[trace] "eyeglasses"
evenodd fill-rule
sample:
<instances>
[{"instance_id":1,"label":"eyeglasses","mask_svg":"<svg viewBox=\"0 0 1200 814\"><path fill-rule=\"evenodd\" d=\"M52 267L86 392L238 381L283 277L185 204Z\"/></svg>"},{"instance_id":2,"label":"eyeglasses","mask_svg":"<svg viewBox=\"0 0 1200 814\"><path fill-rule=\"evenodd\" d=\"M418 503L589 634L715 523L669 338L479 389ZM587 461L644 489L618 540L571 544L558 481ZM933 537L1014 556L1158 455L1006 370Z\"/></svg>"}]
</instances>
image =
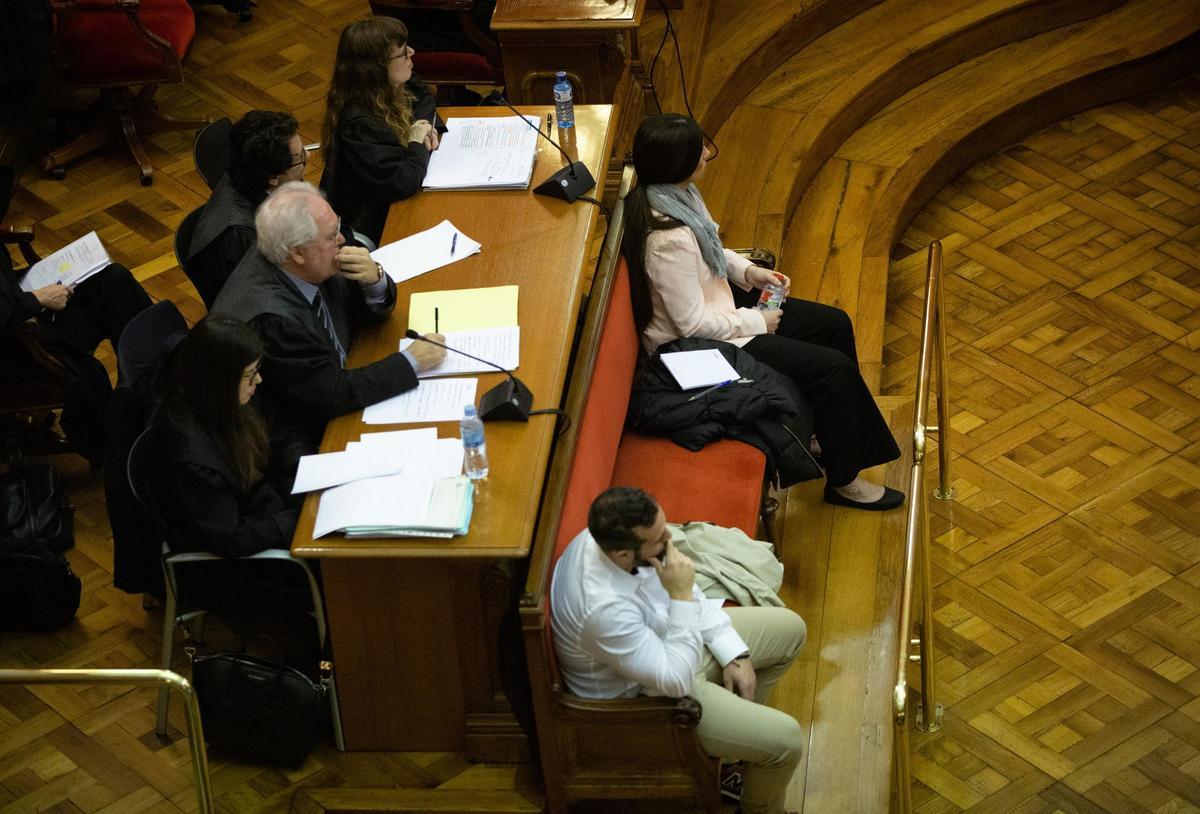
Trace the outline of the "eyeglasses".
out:
<instances>
[{"instance_id":1,"label":"eyeglasses","mask_svg":"<svg viewBox=\"0 0 1200 814\"><path fill-rule=\"evenodd\" d=\"M299 166L306 166L308 151L302 147L301 156L288 166L289 169Z\"/></svg>"},{"instance_id":2,"label":"eyeglasses","mask_svg":"<svg viewBox=\"0 0 1200 814\"><path fill-rule=\"evenodd\" d=\"M251 370L243 373L242 379L248 381L252 381L260 375L261 362L255 364Z\"/></svg>"},{"instance_id":3,"label":"eyeglasses","mask_svg":"<svg viewBox=\"0 0 1200 814\"><path fill-rule=\"evenodd\" d=\"M397 60L410 58L416 52L406 45L401 47L403 51L399 54L394 55L389 58L389 62Z\"/></svg>"},{"instance_id":4,"label":"eyeglasses","mask_svg":"<svg viewBox=\"0 0 1200 814\"><path fill-rule=\"evenodd\" d=\"M340 216L337 220L335 230L329 235L324 237L323 239L331 243L336 244L338 238L341 232L341 226L342 222Z\"/></svg>"}]
</instances>

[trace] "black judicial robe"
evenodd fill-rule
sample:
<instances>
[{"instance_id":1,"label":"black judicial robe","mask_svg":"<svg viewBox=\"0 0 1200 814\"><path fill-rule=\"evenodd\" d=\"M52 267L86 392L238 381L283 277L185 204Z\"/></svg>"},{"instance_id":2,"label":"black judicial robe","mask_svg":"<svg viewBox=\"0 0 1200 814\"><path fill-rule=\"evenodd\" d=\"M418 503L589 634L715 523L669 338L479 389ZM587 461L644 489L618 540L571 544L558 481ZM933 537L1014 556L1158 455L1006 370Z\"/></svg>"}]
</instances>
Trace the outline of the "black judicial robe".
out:
<instances>
[{"instance_id":1,"label":"black judicial robe","mask_svg":"<svg viewBox=\"0 0 1200 814\"><path fill-rule=\"evenodd\" d=\"M378 244L391 203L410 197L420 191L430 159L430 152L421 142L402 143L390 126L369 111L349 105L342 113L320 184L333 208L346 223ZM408 87L417 97L413 104L413 119L436 122L436 101L425 86L417 80L410 80Z\"/></svg>"},{"instance_id":2,"label":"black judicial robe","mask_svg":"<svg viewBox=\"0 0 1200 814\"><path fill-rule=\"evenodd\" d=\"M419 384L414 370L405 357L397 351L363 367L343 369L337 351L315 311L283 271L272 264L256 248L247 253L224 286L212 310L242 320L255 328L264 342L266 351L262 365L263 382L258 391L265 404L265 411L272 428L273 448L286 448L293 437L311 450L317 448L327 420L410 390ZM370 321L383 321L396 305L395 283L385 275L388 290L383 304L367 307L361 285L336 275L319 286L343 348L349 353L355 332Z\"/></svg>"},{"instance_id":3,"label":"black judicial robe","mask_svg":"<svg viewBox=\"0 0 1200 814\"><path fill-rule=\"evenodd\" d=\"M249 249L255 245L256 234L254 220L256 205L235 188L227 172L219 180L197 223L187 257L189 275L207 306L211 307L225 282Z\"/></svg>"}]
</instances>

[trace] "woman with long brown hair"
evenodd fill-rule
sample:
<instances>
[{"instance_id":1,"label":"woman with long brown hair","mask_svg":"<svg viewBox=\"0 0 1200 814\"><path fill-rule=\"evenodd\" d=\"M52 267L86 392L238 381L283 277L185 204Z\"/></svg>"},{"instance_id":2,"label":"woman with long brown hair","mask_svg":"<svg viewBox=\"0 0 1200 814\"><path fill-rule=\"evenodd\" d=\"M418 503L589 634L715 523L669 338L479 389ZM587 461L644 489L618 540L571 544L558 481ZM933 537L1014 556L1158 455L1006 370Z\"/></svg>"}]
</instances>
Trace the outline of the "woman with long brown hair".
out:
<instances>
[{"instance_id":1,"label":"woman with long brown hair","mask_svg":"<svg viewBox=\"0 0 1200 814\"><path fill-rule=\"evenodd\" d=\"M437 107L431 94L412 74L413 49L408 46L408 30L401 21L388 17L373 17L348 24L339 39L322 134L322 150L326 164L320 185L345 223L378 244L390 203L410 197L420 190L432 151L439 143L434 123Z\"/></svg>"}]
</instances>

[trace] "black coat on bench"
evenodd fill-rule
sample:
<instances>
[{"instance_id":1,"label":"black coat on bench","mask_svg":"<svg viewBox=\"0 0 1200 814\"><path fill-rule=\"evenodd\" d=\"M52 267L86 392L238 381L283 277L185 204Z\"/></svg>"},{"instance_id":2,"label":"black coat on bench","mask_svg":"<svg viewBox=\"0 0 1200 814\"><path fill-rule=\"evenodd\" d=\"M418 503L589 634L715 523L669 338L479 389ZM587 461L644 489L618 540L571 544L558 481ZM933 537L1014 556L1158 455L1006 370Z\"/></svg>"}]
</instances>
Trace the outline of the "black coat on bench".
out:
<instances>
[{"instance_id":1,"label":"black coat on bench","mask_svg":"<svg viewBox=\"0 0 1200 814\"><path fill-rule=\"evenodd\" d=\"M756 360L740 348L727 342L696 338L682 338L661 346L654 356L642 359L635 374L626 425L640 433L667 436L685 448L697 451L711 442L724 438L739 440L759 448L767 457L767 472L781 488L824 476L808 449L814 428L813 417L800 391L789 379ZM658 356L664 352L703 350L718 349L743 379L751 379L751 383L737 383L708 392L693 400L699 391L683 391Z\"/></svg>"}]
</instances>

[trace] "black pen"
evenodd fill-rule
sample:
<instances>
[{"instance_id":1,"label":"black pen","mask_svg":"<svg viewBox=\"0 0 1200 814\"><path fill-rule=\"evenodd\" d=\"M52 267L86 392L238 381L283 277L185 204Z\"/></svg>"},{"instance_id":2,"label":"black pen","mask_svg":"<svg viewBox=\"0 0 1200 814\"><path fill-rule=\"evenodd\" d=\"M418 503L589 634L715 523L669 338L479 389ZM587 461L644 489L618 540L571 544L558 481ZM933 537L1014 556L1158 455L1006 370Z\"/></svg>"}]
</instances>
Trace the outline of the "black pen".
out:
<instances>
[{"instance_id":1,"label":"black pen","mask_svg":"<svg viewBox=\"0 0 1200 814\"><path fill-rule=\"evenodd\" d=\"M746 378L742 378L734 380L729 380L713 385L694 395L687 400L690 403L713 391L723 389L733 383L741 383L746 384L753 383L754 380Z\"/></svg>"},{"instance_id":2,"label":"black pen","mask_svg":"<svg viewBox=\"0 0 1200 814\"><path fill-rule=\"evenodd\" d=\"M546 118L546 130L548 136L551 133L552 119L551 113L547 113Z\"/></svg>"},{"instance_id":3,"label":"black pen","mask_svg":"<svg viewBox=\"0 0 1200 814\"><path fill-rule=\"evenodd\" d=\"M456 248L457 236L458 233L456 231L452 238L452 242L450 252L450 256L453 257L455 253Z\"/></svg>"},{"instance_id":4,"label":"black pen","mask_svg":"<svg viewBox=\"0 0 1200 814\"><path fill-rule=\"evenodd\" d=\"M440 333L439 328L439 308L435 307L435 333Z\"/></svg>"}]
</instances>

